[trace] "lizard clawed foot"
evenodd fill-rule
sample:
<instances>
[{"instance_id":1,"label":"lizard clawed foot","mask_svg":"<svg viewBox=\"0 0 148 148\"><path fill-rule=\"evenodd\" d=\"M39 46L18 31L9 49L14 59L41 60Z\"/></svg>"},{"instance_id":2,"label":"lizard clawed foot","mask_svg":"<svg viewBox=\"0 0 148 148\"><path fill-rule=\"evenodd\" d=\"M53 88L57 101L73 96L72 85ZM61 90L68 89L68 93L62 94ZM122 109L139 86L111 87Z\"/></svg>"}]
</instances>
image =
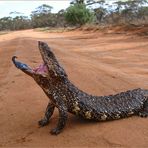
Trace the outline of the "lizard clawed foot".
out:
<instances>
[{"instance_id":1,"label":"lizard clawed foot","mask_svg":"<svg viewBox=\"0 0 148 148\"><path fill-rule=\"evenodd\" d=\"M144 111L140 112L139 111L139 116L144 118L148 117L148 112Z\"/></svg>"},{"instance_id":2,"label":"lizard clawed foot","mask_svg":"<svg viewBox=\"0 0 148 148\"><path fill-rule=\"evenodd\" d=\"M49 121L47 119L43 119L39 121L38 122L39 126L41 127L45 126L49 124Z\"/></svg>"},{"instance_id":3,"label":"lizard clawed foot","mask_svg":"<svg viewBox=\"0 0 148 148\"><path fill-rule=\"evenodd\" d=\"M53 135L57 135L62 131L57 128L55 128L53 129L49 132Z\"/></svg>"}]
</instances>

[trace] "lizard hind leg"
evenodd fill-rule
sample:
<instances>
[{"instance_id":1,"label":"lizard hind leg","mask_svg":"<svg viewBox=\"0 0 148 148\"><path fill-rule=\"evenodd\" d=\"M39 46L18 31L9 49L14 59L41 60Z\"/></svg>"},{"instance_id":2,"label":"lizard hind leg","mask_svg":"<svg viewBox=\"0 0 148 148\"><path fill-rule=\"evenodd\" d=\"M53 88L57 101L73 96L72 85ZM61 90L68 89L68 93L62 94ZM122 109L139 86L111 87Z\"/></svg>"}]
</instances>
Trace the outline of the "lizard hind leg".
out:
<instances>
[{"instance_id":1,"label":"lizard hind leg","mask_svg":"<svg viewBox=\"0 0 148 148\"><path fill-rule=\"evenodd\" d=\"M141 117L148 117L148 98L144 103L143 109L140 111L139 111L138 115Z\"/></svg>"}]
</instances>

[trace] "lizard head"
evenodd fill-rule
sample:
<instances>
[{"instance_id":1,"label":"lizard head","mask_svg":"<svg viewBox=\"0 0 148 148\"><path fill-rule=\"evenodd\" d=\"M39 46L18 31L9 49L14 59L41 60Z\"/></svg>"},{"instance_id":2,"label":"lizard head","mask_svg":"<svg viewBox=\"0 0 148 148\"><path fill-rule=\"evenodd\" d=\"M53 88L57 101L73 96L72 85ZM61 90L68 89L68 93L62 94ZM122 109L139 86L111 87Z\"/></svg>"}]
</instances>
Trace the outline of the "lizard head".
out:
<instances>
[{"instance_id":1,"label":"lizard head","mask_svg":"<svg viewBox=\"0 0 148 148\"><path fill-rule=\"evenodd\" d=\"M49 46L45 43L40 41L39 40L38 45L41 56L43 60L43 64L42 64L36 68L32 68L28 66L28 65L16 60L17 57L15 56L12 57L12 60L14 64L17 68L21 70L28 75L34 78L37 83L40 84L42 80L43 81L46 83L48 83L50 81L58 82L62 81L66 79L67 75L63 68L61 67L56 58L54 54L51 50Z\"/></svg>"},{"instance_id":2,"label":"lizard head","mask_svg":"<svg viewBox=\"0 0 148 148\"><path fill-rule=\"evenodd\" d=\"M60 65L57 60L54 54L50 48L46 43L39 41L38 44L39 48L44 64L46 67L48 71L48 75L55 80L64 80L67 76L67 75L64 69Z\"/></svg>"}]
</instances>

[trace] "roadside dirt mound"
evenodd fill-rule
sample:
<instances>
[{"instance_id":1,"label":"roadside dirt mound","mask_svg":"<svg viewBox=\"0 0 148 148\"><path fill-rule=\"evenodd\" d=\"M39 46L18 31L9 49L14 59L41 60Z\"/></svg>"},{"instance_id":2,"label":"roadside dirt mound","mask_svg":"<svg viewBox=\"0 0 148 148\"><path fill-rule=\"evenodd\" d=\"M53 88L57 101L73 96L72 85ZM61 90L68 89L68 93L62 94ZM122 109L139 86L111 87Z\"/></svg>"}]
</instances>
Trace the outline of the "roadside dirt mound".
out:
<instances>
[{"instance_id":1,"label":"roadside dirt mound","mask_svg":"<svg viewBox=\"0 0 148 148\"><path fill-rule=\"evenodd\" d=\"M120 32L118 33L122 32L132 34L139 35L148 36L148 25L144 25L140 26L134 25L130 24L132 25L128 25L118 26L114 28L113 27L114 32L118 32L116 33Z\"/></svg>"},{"instance_id":2,"label":"roadside dirt mound","mask_svg":"<svg viewBox=\"0 0 148 148\"><path fill-rule=\"evenodd\" d=\"M109 122L90 122L82 120L70 114L69 114L67 126L59 136L51 136L49 132L57 123L58 117L58 111L56 110L50 121L49 125L43 128L39 128L37 122L43 117L48 100L48 99L43 92L37 85L34 80L15 68L11 61L11 57L15 55L22 61L33 67L38 66L42 61L37 45L37 41L41 40L42 41L47 42L54 52L58 60L63 66L72 82L82 90L94 95L106 95L113 94L130 89L142 87L143 88L148 89L148 39L138 36L128 36L124 34L100 34L99 32L83 31L76 31L60 33L50 33L36 32L32 30L27 30L23 31L18 31L3 35L0 36L0 119L0 146L11 147L69 147L73 148L86 147L129 147L140 148L148 146L148 119L137 117L138 116Z\"/></svg>"},{"instance_id":3,"label":"roadside dirt mound","mask_svg":"<svg viewBox=\"0 0 148 148\"><path fill-rule=\"evenodd\" d=\"M106 35L106 33L110 34L108 33L120 34L135 35L144 36L148 36L148 25L143 25L139 26L132 24L128 25L124 25L112 26L107 27L109 26L104 26L88 25L84 26L78 29L79 30L85 31L96 32L96 31L101 33L105 33Z\"/></svg>"}]
</instances>

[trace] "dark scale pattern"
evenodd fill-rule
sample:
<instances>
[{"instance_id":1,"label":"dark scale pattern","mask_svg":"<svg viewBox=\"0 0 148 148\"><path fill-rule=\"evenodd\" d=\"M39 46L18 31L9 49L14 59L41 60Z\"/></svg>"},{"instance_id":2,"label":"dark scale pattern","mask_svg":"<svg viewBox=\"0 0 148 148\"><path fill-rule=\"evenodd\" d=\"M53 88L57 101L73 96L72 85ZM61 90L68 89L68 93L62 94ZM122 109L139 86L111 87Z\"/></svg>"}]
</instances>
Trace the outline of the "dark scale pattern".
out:
<instances>
[{"instance_id":1,"label":"dark scale pattern","mask_svg":"<svg viewBox=\"0 0 148 148\"><path fill-rule=\"evenodd\" d=\"M44 126L48 124L49 120L53 113L56 106L59 111L59 120L57 126L53 129L51 131L52 134L59 134L65 126L68 115L68 112L84 118L85 119L89 119L98 121L102 121L118 119L126 117L133 115L138 115L142 117L148 117L148 90L144 90L139 88L137 89L131 90L114 95L104 96L93 96L86 93L80 90L70 82L66 73L62 67L61 67L53 53L46 43L39 41L39 49L43 60L49 72L43 73L38 73L34 71L29 67L27 65L15 60L15 55L12 60L16 67L20 69L27 74L32 77L43 90L50 100L46 110L45 117L39 121L39 126Z\"/></svg>"}]
</instances>

